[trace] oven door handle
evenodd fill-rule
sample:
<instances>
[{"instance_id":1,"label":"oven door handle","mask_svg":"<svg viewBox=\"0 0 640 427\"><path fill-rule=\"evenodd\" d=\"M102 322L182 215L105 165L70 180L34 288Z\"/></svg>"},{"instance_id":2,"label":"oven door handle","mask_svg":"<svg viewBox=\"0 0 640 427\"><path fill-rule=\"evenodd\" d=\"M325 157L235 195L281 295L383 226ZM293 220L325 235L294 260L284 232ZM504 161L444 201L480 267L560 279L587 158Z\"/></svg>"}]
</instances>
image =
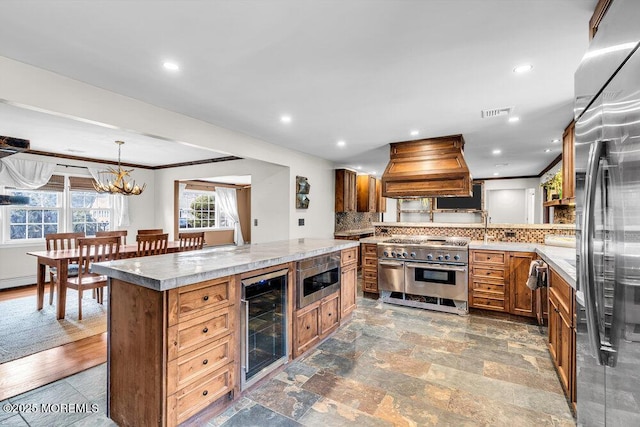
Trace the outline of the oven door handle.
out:
<instances>
[{"instance_id":1,"label":"oven door handle","mask_svg":"<svg viewBox=\"0 0 640 427\"><path fill-rule=\"evenodd\" d=\"M405 263L404 262L388 261L381 261L382 260L378 261L378 263L380 266L392 267L403 267Z\"/></svg>"},{"instance_id":2,"label":"oven door handle","mask_svg":"<svg viewBox=\"0 0 640 427\"><path fill-rule=\"evenodd\" d=\"M406 268L422 268L434 270L447 271L466 272L468 268L460 266L455 266L447 265L445 266L437 264L425 263L405 263Z\"/></svg>"}]
</instances>

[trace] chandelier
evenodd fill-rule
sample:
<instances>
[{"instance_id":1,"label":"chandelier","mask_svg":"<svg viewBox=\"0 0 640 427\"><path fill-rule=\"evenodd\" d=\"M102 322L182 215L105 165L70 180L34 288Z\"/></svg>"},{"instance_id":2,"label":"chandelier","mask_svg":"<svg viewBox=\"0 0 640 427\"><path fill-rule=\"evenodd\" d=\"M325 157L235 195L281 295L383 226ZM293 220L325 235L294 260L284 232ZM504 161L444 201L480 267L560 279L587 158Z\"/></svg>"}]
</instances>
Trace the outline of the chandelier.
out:
<instances>
[{"instance_id":1,"label":"chandelier","mask_svg":"<svg viewBox=\"0 0 640 427\"><path fill-rule=\"evenodd\" d=\"M117 169L109 168L106 171L100 172L100 175L107 174L107 183L94 181L94 188L99 193L106 193L128 195L140 195L146 187L144 183L141 188L133 181L126 181L133 169L127 170L121 168L121 147L124 143L124 141L115 141L118 146L118 165Z\"/></svg>"}]
</instances>

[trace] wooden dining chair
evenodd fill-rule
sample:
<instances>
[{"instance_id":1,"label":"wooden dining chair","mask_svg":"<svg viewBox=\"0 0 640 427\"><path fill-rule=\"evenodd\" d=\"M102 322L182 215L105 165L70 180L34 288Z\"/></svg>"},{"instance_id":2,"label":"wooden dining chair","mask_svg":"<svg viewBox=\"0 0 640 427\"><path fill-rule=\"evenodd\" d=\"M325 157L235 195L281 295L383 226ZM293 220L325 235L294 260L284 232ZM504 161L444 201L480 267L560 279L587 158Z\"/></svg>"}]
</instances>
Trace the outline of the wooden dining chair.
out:
<instances>
[{"instance_id":1,"label":"wooden dining chair","mask_svg":"<svg viewBox=\"0 0 640 427\"><path fill-rule=\"evenodd\" d=\"M73 249L77 248L77 239L85 237L85 233L80 232L76 233L50 233L45 235L46 251L52 251ZM49 304L52 306L55 287L55 283L57 279L57 270L54 266L49 268L50 274L50 283ZM68 277L74 277L78 275L78 263L70 263L68 269Z\"/></svg>"},{"instance_id":2,"label":"wooden dining chair","mask_svg":"<svg viewBox=\"0 0 640 427\"><path fill-rule=\"evenodd\" d=\"M111 237L115 236L120 237L121 241L121 245L125 245L126 243L126 237L128 233L127 230L117 230L113 231L97 231L96 233L96 237Z\"/></svg>"},{"instance_id":3,"label":"wooden dining chair","mask_svg":"<svg viewBox=\"0 0 640 427\"><path fill-rule=\"evenodd\" d=\"M136 238L138 246L136 256L140 257L143 256L147 256L165 254L167 253L168 243L168 233L163 234L156 234L138 235Z\"/></svg>"},{"instance_id":4,"label":"wooden dining chair","mask_svg":"<svg viewBox=\"0 0 640 427\"><path fill-rule=\"evenodd\" d=\"M139 229L137 232L138 235L161 234L163 234L163 229Z\"/></svg>"},{"instance_id":5,"label":"wooden dining chair","mask_svg":"<svg viewBox=\"0 0 640 427\"><path fill-rule=\"evenodd\" d=\"M98 303L103 304L103 290L107 283L107 276L90 272L91 263L107 261L118 259L119 255L121 237L117 236L110 236L106 237L78 238L79 260L79 269L77 277L73 277L68 279L66 284L68 288L76 289L78 292L78 320L82 320L82 305L83 291L87 289L96 290L97 299Z\"/></svg>"},{"instance_id":6,"label":"wooden dining chair","mask_svg":"<svg viewBox=\"0 0 640 427\"><path fill-rule=\"evenodd\" d=\"M179 234L179 251L188 251L202 249L204 244L204 232L184 232Z\"/></svg>"}]
</instances>

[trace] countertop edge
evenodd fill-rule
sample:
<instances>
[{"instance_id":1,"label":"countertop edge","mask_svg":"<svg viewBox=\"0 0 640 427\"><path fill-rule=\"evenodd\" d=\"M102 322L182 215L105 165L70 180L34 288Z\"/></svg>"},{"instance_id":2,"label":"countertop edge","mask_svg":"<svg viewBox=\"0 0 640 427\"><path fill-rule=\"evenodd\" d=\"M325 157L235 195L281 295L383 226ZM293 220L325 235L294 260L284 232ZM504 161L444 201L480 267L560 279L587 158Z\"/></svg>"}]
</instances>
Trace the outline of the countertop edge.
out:
<instances>
[{"instance_id":1,"label":"countertop edge","mask_svg":"<svg viewBox=\"0 0 640 427\"><path fill-rule=\"evenodd\" d=\"M328 244L311 249L296 251L284 255L260 257L254 261L248 261L217 268L213 267L208 270L201 270L182 275L178 274L174 277L156 278L143 274L131 271L131 265L146 261L147 265L159 264L179 261L176 257L185 257L185 262L190 257L205 257L211 262L216 261L216 255L226 255L228 251L222 253L206 249L199 251L181 252L142 258L132 258L101 263L97 263L92 266L92 272L106 275L111 278L125 281L157 291L164 291L204 281L247 272L325 254L359 246L359 242L346 240L325 240ZM255 245L262 250L269 249L269 242ZM298 242L300 239L293 239L289 242ZM272 242L275 244L284 242Z\"/></svg>"}]
</instances>

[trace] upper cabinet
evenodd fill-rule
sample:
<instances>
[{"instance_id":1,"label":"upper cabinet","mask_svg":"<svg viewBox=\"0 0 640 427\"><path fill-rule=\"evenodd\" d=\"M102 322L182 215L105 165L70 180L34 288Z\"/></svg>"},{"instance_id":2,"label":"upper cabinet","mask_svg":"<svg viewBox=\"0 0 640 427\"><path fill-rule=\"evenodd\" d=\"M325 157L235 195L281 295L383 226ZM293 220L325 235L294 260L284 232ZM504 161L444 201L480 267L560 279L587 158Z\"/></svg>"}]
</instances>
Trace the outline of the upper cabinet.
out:
<instances>
[{"instance_id":1,"label":"upper cabinet","mask_svg":"<svg viewBox=\"0 0 640 427\"><path fill-rule=\"evenodd\" d=\"M562 189L562 195L563 203L570 204L575 201L575 170L574 161L575 157L574 152L574 143L575 123L573 120L565 130L563 135L562 174L563 178Z\"/></svg>"},{"instance_id":2,"label":"upper cabinet","mask_svg":"<svg viewBox=\"0 0 640 427\"><path fill-rule=\"evenodd\" d=\"M357 212L376 212L377 197L376 190L376 178L368 175L357 175Z\"/></svg>"},{"instance_id":3,"label":"upper cabinet","mask_svg":"<svg viewBox=\"0 0 640 427\"><path fill-rule=\"evenodd\" d=\"M356 172L345 169L337 169L335 176L335 212L356 212Z\"/></svg>"},{"instance_id":4,"label":"upper cabinet","mask_svg":"<svg viewBox=\"0 0 640 427\"><path fill-rule=\"evenodd\" d=\"M382 191L381 181L373 176L365 175L360 175L356 176L356 172L345 169L337 169L335 175L335 212L386 212L386 198L382 198Z\"/></svg>"}]
</instances>

